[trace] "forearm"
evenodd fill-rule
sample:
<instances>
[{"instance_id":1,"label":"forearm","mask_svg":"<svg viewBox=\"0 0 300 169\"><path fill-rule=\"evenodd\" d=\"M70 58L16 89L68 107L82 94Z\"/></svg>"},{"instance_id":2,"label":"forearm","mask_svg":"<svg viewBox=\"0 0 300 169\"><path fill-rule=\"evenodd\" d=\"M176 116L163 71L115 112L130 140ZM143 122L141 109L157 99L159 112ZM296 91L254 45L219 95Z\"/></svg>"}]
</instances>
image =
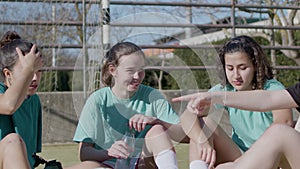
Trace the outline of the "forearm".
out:
<instances>
[{"instance_id":1,"label":"forearm","mask_svg":"<svg viewBox=\"0 0 300 169\"><path fill-rule=\"evenodd\" d=\"M93 147L89 146L85 146L81 148L80 147L79 157L80 155L80 160L83 161L95 161L102 162L111 158L108 154L108 151L106 150L98 150Z\"/></svg>"},{"instance_id":2,"label":"forearm","mask_svg":"<svg viewBox=\"0 0 300 169\"><path fill-rule=\"evenodd\" d=\"M32 80L34 73L34 71L30 69L25 69L21 72L16 73L14 77L14 81L0 98L0 114L4 114L9 115L13 114L20 106L23 102L26 97L28 89L29 86Z\"/></svg>"},{"instance_id":3,"label":"forearm","mask_svg":"<svg viewBox=\"0 0 300 169\"><path fill-rule=\"evenodd\" d=\"M187 111L184 111L180 118L181 122L181 125L186 135L195 142L200 143L204 143L211 134L210 130L208 127L204 127L206 128L204 130L203 127L205 124L204 120L203 119L198 117L197 115L193 114L186 110Z\"/></svg>"},{"instance_id":4,"label":"forearm","mask_svg":"<svg viewBox=\"0 0 300 169\"><path fill-rule=\"evenodd\" d=\"M254 90L252 91L228 92L212 92L212 101L216 103L222 104L226 106L232 107L240 109L256 111L267 111L281 109L297 107L297 105L286 90L270 91L258 90Z\"/></svg>"}]
</instances>

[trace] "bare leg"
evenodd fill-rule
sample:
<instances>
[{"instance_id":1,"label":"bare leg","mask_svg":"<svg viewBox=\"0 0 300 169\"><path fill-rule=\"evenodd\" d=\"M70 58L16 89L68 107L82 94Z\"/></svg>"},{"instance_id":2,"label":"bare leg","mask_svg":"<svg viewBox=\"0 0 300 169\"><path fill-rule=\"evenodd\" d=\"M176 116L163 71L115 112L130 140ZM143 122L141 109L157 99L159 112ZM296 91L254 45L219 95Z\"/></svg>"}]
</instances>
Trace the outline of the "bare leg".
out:
<instances>
[{"instance_id":1,"label":"bare leg","mask_svg":"<svg viewBox=\"0 0 300 169\"><path fill-rule=\"evenodd\" d=\"M145 143L146 149L145 154L150 156L154 155L154 158L160 152L164 150L170 149L174 151L175 151L173 145L169 136L162 125L154 125L147 133L145 137Z\"/></svg>"},{"instance_id":2,"label":"bare leg","mask_svg":"<svg viewBox=\"0 0 300 169\"><path fill-rule=\"evenodd\" d=\"M148 159L150 158L155 159L155 162L157 162L158 155L163 155L159 153L161 153L166 151L172 152L173 155L175 155L174 157L176 158L175 149L174 148L170 138L165 128L161 125L154 125L147 133L145 137L145 141L142 154L143 160L142 162L152 161ZM177 159L170 159L165 159L167 160L171 160L172 162L176 161L176 166L177 164ZM145 164L145 166L148 166L148 164ZM159 165L159 163L158 163L155 165Z\"/></svg>"},{"instance_id":3,"label":"bare leg","mask_svg":"<svg viewBox=\"0 0 300 169\"><path fill-rule=\"evenodd\" d=\"M18 134L12 133L2 139L0 143L0 164L1 164L0 168L3 169L21 169L19 168L26 169L30 169L29 163L27 157L26 147L22 139Z\"/></svg>"},{"instance_id":4,"label":"bare leg","mask_svg":"<svg viewBox=\"0 0 300 169\"><path fill-rule=\"evenodd\" d=\"M292 168L296 168L300 166L300 162L298 156L300 149L299 145L300 141L300 135L297 131L292 128L285 125L279 124L275 124L270 127L262 136L259 140L257 140L249 150L238 160L234 163L229 164L229 163L218 166L217 169L225 169L229 168L234 169L234 168L239 169L243 168L244 169L251 169L255 168L266 169L271 169L275 168L278 164L281 155L285 156Z\"/></svg>"}]
</instances>

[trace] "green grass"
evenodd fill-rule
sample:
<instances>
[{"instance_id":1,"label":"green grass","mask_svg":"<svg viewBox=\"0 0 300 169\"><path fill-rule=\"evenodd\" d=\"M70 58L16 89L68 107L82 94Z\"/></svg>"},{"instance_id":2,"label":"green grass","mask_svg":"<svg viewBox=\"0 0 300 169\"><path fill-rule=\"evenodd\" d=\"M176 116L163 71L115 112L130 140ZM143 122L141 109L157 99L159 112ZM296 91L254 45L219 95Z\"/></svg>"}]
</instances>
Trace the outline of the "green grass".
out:
<instances>
[{"instance_id":1,"label":"green grass","mask_svg":"<svg viewBox=\"0 0 300 169\"><path fill-rule=\"evenodd\" d=\"M80 163L79 162L78 155L78 145L75 143L73 143L68 144L59 144L47 145L43 145L42 149L42 153L38 154L41 156L45 159L49 161L55 159L59 161L63 164L64 167L69 166ZM179 169L184 169L188 168L188 144L177 144L175 148L177 153ZM43 169L43 165L42 165L37 168L38 169Z\"/></svg>"}]
</instances>

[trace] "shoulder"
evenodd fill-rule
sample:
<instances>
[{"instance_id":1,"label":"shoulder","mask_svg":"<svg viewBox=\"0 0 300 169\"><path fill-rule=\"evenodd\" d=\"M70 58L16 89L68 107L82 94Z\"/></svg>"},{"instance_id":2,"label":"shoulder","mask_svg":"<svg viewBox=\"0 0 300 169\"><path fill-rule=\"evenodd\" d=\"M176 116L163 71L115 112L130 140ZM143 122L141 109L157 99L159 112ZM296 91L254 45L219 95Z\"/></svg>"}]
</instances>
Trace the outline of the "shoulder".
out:
<instances>
[{"instance_id":1,"label":"shoulder","mask_svg":"<svg viewBox=\"0 0 300 169\"><path fill-rule=\"evenodd\" d=\"M109 87L105 87L100 89L99 89L91 93L88 97L89 99L92 98L101 98L106 96L111 93L111 91Z\"/></svg>"},{"instance_id":2,"label":"shoulder","mask_svg":"<svg viewBox=\"0 0 300 169\"><path fill-rule=\"evenodd\" d=\"M264 85L264 90L278 90L285 89L285 86L280 82L274 79L269 79L271 80L267 80Z\"/></svg>"},{"instance_id":3,"label":"shoulder","mask_svg":"<svg viewBox=\"0 0 300 169\"><path fill-rule=\"evenodd\" d=\"M110 89L109 87L106 87L99 89L91 93L88 97L86 101L86 103L90 103L92 104L97 103L101 103L105 101L106 100L110 99L112 94Z\"/></svg>"},{"instance_id":4,"label":"shoulder","mask_svg":"<svg viewBox=\"0 0 300 169\"><path fill-rule=\"evenodd\" d=\"M4 93L5 92L7 88L5 84L1 82L0 83L0 93Z\"/></svg>"},{"instance_id":5,"label":"shoulder","mask_svg":"<svg viewBox=\"0 0 300 169\"><path fill-rule=\"evenodd\" d=\"M159 97L159 98L163 97L162 93L158 90L152 87L145 85L141 84L143 85L140 85L138 91L138 95L144 97L144 96L151 97Z\"/></svg>"},{"instance_id":6,"label":"shoulder","mask_svg":"<svg viewBox=\"0 0 300 169\"><path fill-rule=\"evenodd\" d=\"M148 92L154 91L158 90L154 88L143 84L142 83L139 87L139 91L145 91Z\"/></svg>"},{"instance_id":7,"label":"shoulder","mask_svg":"<svg viewBox=\"0 0 300 169\"><path fill-rule=\"evenodd\" d=\"M40 96L39 98L38 94L34 94L32 95L28 98L32 101L36 102L40 102Z\"/></svg>"},{"instance_id":8,"label":"shoulder","mask_svg":"<svg viewBox=\"0 0 300 169\"><path fill-rule=\"evenodd\" d=\"M230 91L234 89L228 85L226 86L220 85L222 84L218 84L214 86L210 89L209 88L209 92L218 91Z\"/></svg>"}]
</instances>

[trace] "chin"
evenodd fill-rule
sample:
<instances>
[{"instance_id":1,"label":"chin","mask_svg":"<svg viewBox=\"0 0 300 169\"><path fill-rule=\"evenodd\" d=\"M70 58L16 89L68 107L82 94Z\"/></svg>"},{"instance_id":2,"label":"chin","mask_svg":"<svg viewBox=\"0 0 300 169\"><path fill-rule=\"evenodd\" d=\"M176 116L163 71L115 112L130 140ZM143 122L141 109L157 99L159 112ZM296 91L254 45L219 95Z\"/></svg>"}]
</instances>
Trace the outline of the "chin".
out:
<instances>
[{"instance_id":1,"label":"chin","mask_svg":"<svg viewBox=\"0 0 300 169\"><path fill-rule=\"evenodd\" d=\"M138 89L130 88L126 91L131 92L136 92L137 90Z\"/></svg>"},{"instance_id":2,"label":"chin","mask_svg":"<svg viewBox=\"0 0 300 169\"><path fill-rule=\"evenodd\" d=\"M31 96L35 94L36 92L36 90L29 90L27 93L27 95Z\"/></svg>"},{"instance_id":3,"label":"chin","mask_svg":"<svg viewBox=\"0 0 300 169\"><path fill-rule=\"evenodd\" d=\"M238 91L243 91L248 90L242 87L236 87L235 89Z\"/></svg>"}]
</instances>

